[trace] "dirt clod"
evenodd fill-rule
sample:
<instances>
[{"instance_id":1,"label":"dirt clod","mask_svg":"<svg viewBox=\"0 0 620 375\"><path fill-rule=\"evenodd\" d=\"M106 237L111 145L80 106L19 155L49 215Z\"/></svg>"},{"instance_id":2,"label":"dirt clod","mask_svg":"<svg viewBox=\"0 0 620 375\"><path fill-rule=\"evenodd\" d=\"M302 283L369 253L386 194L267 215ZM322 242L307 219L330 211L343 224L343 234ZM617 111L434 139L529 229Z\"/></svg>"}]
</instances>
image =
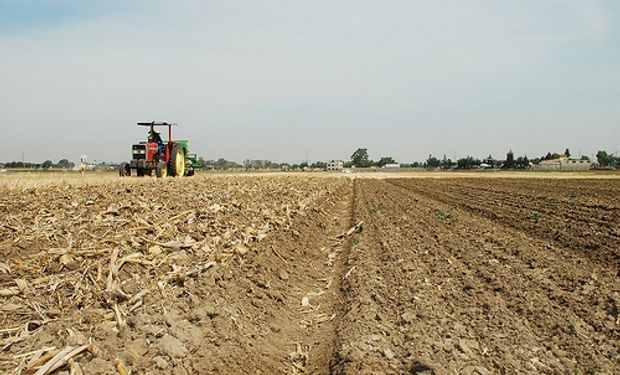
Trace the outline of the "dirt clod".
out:
<instances>
[{"instance_id":1,"label":"dirt clod","mask_svg":"<svg viewBox=\"0 0 620 375\"><path fill-rule=\"evenodd\" d=\"M173 358L184 358L189 354L189 350L185 346L180 340L173 336L167 334L157 340L156 346L161 353L169 356Z\"/></svg>"}]
</instances>

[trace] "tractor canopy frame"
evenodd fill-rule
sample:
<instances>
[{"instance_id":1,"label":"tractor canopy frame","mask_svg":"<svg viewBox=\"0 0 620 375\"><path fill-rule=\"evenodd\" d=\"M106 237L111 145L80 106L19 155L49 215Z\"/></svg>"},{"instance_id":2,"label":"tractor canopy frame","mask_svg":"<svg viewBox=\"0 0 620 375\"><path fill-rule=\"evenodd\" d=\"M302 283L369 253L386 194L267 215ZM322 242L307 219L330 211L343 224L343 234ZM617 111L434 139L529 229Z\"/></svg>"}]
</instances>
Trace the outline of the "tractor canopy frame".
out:
<instances>
[{"instance_id":1,"label":"tractor canopy frame","mask_svg":"<svg viewBox=\"0 0 620 375\"><path fill-rule=\"evenodd\" d=\"M153 132L155 127L168 127L168 142L172 142L172 127L174 126L178 126L178 124L176 123L172 123L157 121L154 121L150 122L138 122L137 125L140 126L150 127Z\"/></svg>"}]
</instances>

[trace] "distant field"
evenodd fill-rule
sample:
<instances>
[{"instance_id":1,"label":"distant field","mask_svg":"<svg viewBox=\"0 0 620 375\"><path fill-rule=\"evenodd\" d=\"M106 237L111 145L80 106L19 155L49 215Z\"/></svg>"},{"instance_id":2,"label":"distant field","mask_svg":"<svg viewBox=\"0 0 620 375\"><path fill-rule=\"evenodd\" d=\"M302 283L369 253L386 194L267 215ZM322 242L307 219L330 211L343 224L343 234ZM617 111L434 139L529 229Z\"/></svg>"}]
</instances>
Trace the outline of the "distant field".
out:
<instances>
[{"instance_id":1,"label":"distant field","mask_svg":"<svg viewBox=\"0 0 620 375\"><path fill-rule=\"evenodd\" d=\"M257 171L203 171L197 172L196 177L203 176L303 176L326 177L353 177L382 179L389 178L435 178L439 179L452 178L521 178L554 179L620 179L620 171L576 171L570 172L554 171L418 171L405 170L396 170L356 171L352 173L336 172L305 172ZM104 172L89 172L82 174L75 172L41 171L11 171L7 173L0 174L0 186L9 187L36 187L64 183L74 185L91 185L111 183L120 180L116 171ZM123 181L133 183L143 181L154 180L154 178L143 178L131 177Z\"/></svg>"},{"instance_id":2,"label":"distant field","mask_svg":"<svg viewBox=\"0 0 620 375\"><path fill-rule=\"evenodd\" d=\"M612 171L505 171L499 170L455 171L415 171L405 169L401 170L390 170L366 171L355 174L361 177L388 178L532 178L555 179L620 179L620 170Z\"/></svg>"}]
</instances>

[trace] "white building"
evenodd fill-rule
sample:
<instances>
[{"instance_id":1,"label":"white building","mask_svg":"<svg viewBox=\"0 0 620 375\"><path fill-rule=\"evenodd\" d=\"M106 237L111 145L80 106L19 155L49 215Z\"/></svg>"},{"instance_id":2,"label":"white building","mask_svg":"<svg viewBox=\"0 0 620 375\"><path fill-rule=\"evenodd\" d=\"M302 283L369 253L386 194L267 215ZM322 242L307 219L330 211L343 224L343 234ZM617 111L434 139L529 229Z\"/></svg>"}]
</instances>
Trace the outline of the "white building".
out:
<instances>
[{"instance_id":1,"label":"white building","mask_svg":"<svg viewBox=\"0 0 620 375\"><path fill-rule=\"evenodd\" d=\"M394 163L392 164L386 164L381 168L387 169L391 169L400 168L400 164Z\"/></svg>"},{"instance_id":2,"label":"white building","mask_svg":"<svg viewBox=\"0 0 620 375\"><path fill-rule=\"evenodd\" d=\"M534 170L560 170L564 171L587 170L591 170L593 162L586 160L577 160L573 159L561 158L562 159L549 160L541 161L540 164L532 166Z\"/></svg>"},{"instance_id":3,"label":"white building","mask_svg":"<svg viewBox=\"0 0 620 375\"><path fill-rule=\"evenodd\" d=\"M344 162L340 160L332 160L328 162L327 161L326 170L329 171L341 171L343 168Z\"/></svg>"}]
</instances>

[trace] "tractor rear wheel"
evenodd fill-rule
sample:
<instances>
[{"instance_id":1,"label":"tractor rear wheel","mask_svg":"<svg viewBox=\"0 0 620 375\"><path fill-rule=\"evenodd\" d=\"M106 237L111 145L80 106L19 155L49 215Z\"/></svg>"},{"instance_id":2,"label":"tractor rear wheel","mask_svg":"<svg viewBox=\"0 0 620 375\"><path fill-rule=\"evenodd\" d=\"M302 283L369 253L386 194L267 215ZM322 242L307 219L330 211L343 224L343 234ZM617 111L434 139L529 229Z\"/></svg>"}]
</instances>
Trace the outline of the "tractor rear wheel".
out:
<instances>
[{"instance_id":1,"label":"tractor rear wheel","mask_svg":"<svg viewBox=\"0 0 620 375\"><path fill-rule=\"evenodd\" d=\"M138 168L136 172L137 172L137 176L142 177L145 175L145 170L142 168Z\"/></svg>"},{"instance_id":2,"label":"tractor rear wheel","mask_svg":"<svg viewBox=\"0 0 620 375\"><path fill-rule=\"evenodd\" d=\"M119 166L118 172L120 177L130 176L131 174L131 170L129 164L126 162L122 162Z\"/></svg>"},{"instance_id":3,"label":"tractor rear wheel","mask_svg":"<svg viewBox=\"0 0 620 375\"><path fill-rule=\"evenodd\" d=\"M180 144L175 144L172 149L172 153L171 153L169 161L168 166L169 175L175 177L180 177L184 176L185 172L185 153L183 148Z\"/></svg>"},{"instance_id":4,"label":"tractor rear wheel","mask_svg":"<svg viewBox=\"0 0 620 375\"><path fill-rule=\"evenodd\" d=\"M159 161L156 168L156 177L159 178L167 177L168 173L168 169L167 164L163 161Z\"/></svg>"}]
</instances>

